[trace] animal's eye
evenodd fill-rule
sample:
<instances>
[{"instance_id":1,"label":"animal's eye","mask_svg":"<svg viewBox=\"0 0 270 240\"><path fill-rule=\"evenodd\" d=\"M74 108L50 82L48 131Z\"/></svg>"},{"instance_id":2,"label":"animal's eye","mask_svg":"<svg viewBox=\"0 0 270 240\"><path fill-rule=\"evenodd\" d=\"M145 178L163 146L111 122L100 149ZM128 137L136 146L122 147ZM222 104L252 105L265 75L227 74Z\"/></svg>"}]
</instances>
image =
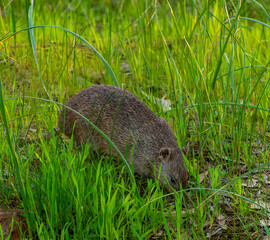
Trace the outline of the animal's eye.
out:
<instances>
[{"instance_id":1,"label":"animal's eye","mask_svg":"<svg viewBox=\"0 0 270 240\"><path fill-rule=\"evenodd\" d=\"M175 180L172 176L171 181L171 182L175 183Z\"/></svg>"}]
</instances>

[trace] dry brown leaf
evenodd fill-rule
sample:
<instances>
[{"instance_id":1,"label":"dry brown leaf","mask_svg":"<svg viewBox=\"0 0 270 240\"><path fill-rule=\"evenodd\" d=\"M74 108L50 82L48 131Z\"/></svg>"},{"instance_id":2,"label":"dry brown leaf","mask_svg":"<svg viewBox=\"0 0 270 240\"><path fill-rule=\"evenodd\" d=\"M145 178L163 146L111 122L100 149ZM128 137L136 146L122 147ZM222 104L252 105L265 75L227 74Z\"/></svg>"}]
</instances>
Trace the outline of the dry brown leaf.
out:
<instances>
[{"instance_id":1,"label":"dry brown leaf","mask_svg":"<svg viewBox=\"0 0 270 240\"><path fill-rule=\"evenodd\" d=\"M212 227L210 226L212 226L210 221L206 221L203 226L203 229L208 229Z\"/></svg>"},{"instance_id":2,"label":"dry brown leaf","mask_svg":"<svg viewBox=\"0 0 270 240\"><path fill-rule=\"evenodd\" d=\"M270 226L270 220L260 220L260 225L263 226Z\"/></svg>"},{"instance_id":3,"label":"dry brown leaf","mask_svg":"<svg viewBox=\"0 0 270 240\"><path fill-rule=\"evenodd\" d=\"M1 207L0 205L0 223L3 233L4 239L8 237L11 231L11 235L13 240L17 240L21 239L21 233L23 233L27 230L26 219L21 216L21 212L16 210L7 209L6 207Z\"/></svg>"},{"instance_id":4,"label":"dry brown leaf","mask_svg":"<svg viewBox=\"0 0 270 240\"><path fill-rule=\"evenodd\" d=\"M164 237L164 232L161 228L159 231L151 236L150 239L160 239L163 235Z\"/></svg>"},{"instance_id":5,"label":"dry brown leaf","mask_svg":"<svg viewBox=\"0 0 270 240\"><path fill-rule=\"evenodd\" d=\"M263 177L263 178L266 182L269 178L270 180L270 175L265 173L263 173L259 176Z\"/></svg>"},{"instance_id":6,"label":"dry brown leaf","mask_svg":"<svg viewBox=\"0 0 270 240\"><path fill-rule=\"evenodd\" d=\"M204 172L199 175L200 181L200 183L202 183L207 175L208 175L209 171L208 170Z\"/></svg>"},{"instance_id":7,"label":"dry brown leaf","mask_svg":"<svg viewBox=\"0 0 270 240\"><path fill-rule=\"evenodd\" d=\"M220 224L223 229L227 229L227 226L225 225L226 223L226 219L224 215L220 214L218 217L218 220L219 226Z\"/></svg>"},{"instance_id":8,"label":"dry brown leaf","mask_svg":"<svg viewBox=\"0 0 270 240\"><path fill-rule=\"evenodd\" d=\"M252 208L252 209L261 209L261 207L260 206L262 206L263 208L270 209L270 203L269 202L267 203L267 202L257 202L257 204L253 203L250 205L250 208ZM259 204L260 206L256 205Z\"/></svg>"},{"instance_id":9,"label":"dry brown leaf","mask_svg":"<svg viewBox=\"0 0 270 240\"><path fill-rule=\"evenodd\" d=\"M38 132L37 131L36 129L32 128L30 128L30 131L34 133Z\"/></svg>"},{"instance_id":10,"label":"dry brown leaf","mask_svg":"<svg viewBox=\"0 0 270 240\"><path fill-rule=\"evenodd\" d=\"M223 212L224 210L227 214L231 214L234 213L234 210L230 207L224 204L223 207Z\"/></svg>"},{"instance_id":11,"label":"dry brown leaf","mask_svg":"<svg viewBox=\"0 0 270 240\"><path fill-rule=\"evenodd\" d=\"M222 228L219 228L215 231L210 233L209 231L207 234L207 239L211 239L212 236L218 235L222 234Z\"/></svg>"},{"instance_id":12,"label":"dry brown leaf","mask_svg":"<svg viewBox=\"0 0 270 240\"><path fill-rule=\"evenodd\" d=\"M194 213L195 211L194 207L193 209L189 209L183 210L181 211L181 215L184 215L188 213ZM165 216L170 216L171 215L171 216L176 217L176 211L172 211L170 214L170 215L169 214L165 213Z\"/></svg>"},{"instance_id":13,"label":"dry brown leaf","mask_svg":"<svg viewBox=\"0 0 270 240\"><path fill-rule=\"evenodd\" d=\"M172 102L169 100L165 100L165 95L164 97L160 99L155 97L154 96L150 97L151 96L141 90L142 93L147 99L152 100L153 100L154 104L159 105L161 108L162 106L163 111L167 111L172 109L171 108Z\"/></svg>"},{"instance_id":14,"label":"dry brown leaf","mask_svg":"<svg viewBox=\"0 0 270 240\"><path fill-rule=\"evenodd\" d=\"M242 183L242 186L248 187L252 187L250 188L254 187L258 187L258 180L257 180L253 178L254 179L250 179L247 181Z\"/></svg>"},{"instance_id":15,"label":"dry brown leaf","mask_svg":"<svg viewBox=\"0 0 270 240\"><path fill-rule=\"evenodd\" d=\"M265 173L264 173L260 175L263 179L263 182L267 184L270 184L270 175Z\"/></svg>"}]
</instances>

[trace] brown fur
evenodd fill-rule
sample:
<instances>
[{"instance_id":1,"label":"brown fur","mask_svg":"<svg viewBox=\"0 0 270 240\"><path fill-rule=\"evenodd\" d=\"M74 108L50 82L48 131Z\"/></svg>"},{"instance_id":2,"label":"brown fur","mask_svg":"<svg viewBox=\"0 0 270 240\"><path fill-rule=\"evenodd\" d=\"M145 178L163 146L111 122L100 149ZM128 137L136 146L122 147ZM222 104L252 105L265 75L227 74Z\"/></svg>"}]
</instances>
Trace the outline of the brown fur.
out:
<instances>
[{"instance_id":1,"label":"brown fur","mask_svg":"<svg viewBox=\"0 0 270 240\"><path fill-rule=\"evenodd\" d=\"M157 177L162 163L161 173L162 177L160 179L164 184L168 186L166 178L174 189L179 190L181 182L183 187L186 187L188 180L188 172L184 165L184 159L178 146L175 134L165 119L157 117L145 104L132 93L120 88L104 85L95 85L83 90L76 95L69 99L66 105L71 108L79 112L92 122L112 140L124 156L127 151L127 159L130 164L133 162L135 172L141 175L149 177ZM73 134L75 142L80 145L88 141L93 149L102 151L106 153L110 153L110 144L81 117L69 110L65 109L60 114L57 127L69 137ZM111 148L114 155L118 153ZM132 155L132 148L134 145L133 156ZM173 177L176 182L171 182Z\"/></svg>"}]
</instances>

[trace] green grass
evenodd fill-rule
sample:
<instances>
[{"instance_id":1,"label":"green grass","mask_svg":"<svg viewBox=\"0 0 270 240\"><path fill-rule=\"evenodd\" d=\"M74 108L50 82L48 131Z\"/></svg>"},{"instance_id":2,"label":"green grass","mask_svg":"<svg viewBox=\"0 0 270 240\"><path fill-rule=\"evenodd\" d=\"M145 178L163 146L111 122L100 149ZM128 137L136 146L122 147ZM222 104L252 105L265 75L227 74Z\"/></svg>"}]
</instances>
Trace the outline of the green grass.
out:
<instances>
[{"instance_id":1,"label":"green grass","mask_svg":"<svg viewBox=\"0 0 270 240\"><path fill-rule=\"evenodd\" d=\"M270 80L270 23L269 0L259 1L248 0L184 1L116 1L35 1L31 8L31 1L13 1L1 0L0 5L0 125L0 204L24 211L31 239L151 239L157 237L161 239L204 239L220 237L226 239L261 239L269 233L270 206L269 185L270 178L269 161L270 132L269 128ZM50 140L44 142L43 135L52 131L57 124L58 111L70 96L91 85L99 82L124 87L138 96L158 115L167 119L176 134L180 148L190 145L186 161L190 173L189 188L178 193L170 193L156 182L135 176L135 185L123 160L111 156L93 153L88 144L79 150L71 141L53 135ZM157 104L156 98L170 100L171 110L165 110L161 104Z\"/></svg>"}]
</instances>

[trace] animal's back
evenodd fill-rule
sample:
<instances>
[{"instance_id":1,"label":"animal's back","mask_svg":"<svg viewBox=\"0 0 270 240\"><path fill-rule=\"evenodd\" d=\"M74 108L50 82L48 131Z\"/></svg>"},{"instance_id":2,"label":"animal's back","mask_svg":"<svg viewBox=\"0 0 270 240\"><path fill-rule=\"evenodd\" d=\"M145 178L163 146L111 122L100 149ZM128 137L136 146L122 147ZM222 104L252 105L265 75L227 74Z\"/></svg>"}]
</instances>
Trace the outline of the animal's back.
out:
<instances>
[{"instance_id":1,"label":"animal's back","mask_svg":"<svg viewBox=\"0 0 270 240\"><path fill-rule=\"evenodd\" d=\"M126 150L126 146L130 147L136 141L140 148L141 152L146 153L146 150L150 151L149 146L152 148L157 144L156 138L160 137L162 125L160 118L155 115L144 103L133 94L123 89L112 86L104 85L95 85L83 90L73 97L67 102L67 106L79 112L95 124L109 137L110 137L123 154ZM63 123L59 122L60 129L68 136L72 135L73 128L75 121L74 138L77 143L80 144L85 141L89 141L93 147L106 152L110 145L95 131L94 131L86 121L75 113L69 110L65 110L61 114L59 121L63 121L64 119L64 128Z\"/></svg>"}]
</instances>

